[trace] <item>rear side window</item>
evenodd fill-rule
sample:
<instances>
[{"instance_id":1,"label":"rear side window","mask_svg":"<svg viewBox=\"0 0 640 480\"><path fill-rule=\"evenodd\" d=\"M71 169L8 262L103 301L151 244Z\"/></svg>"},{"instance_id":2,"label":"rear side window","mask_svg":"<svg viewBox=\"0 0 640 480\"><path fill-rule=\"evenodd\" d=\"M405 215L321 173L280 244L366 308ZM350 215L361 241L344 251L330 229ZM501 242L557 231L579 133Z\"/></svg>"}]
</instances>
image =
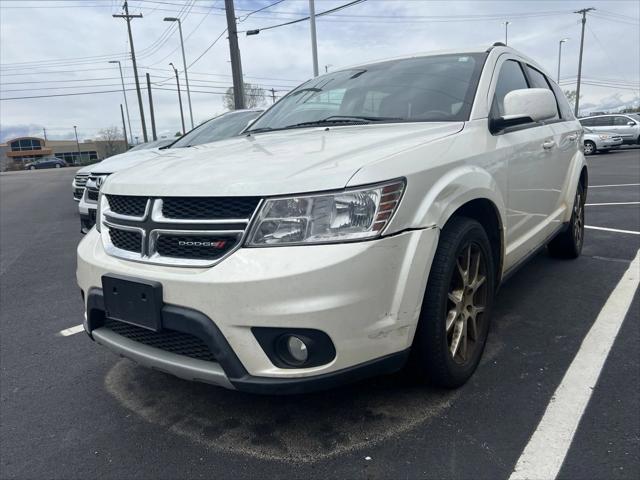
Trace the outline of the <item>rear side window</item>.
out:
<instances>
[{"instance_id":1,"label":"rear side window","mask_svg":"<svg viewBox=\"0 0 640 480\"><path fill-rule=\"evenodd\" d=\"M595 117L595 121L594 126L613 126L614 117L606 117L602 116L604 117Z\"/></svg>"},{"instance_id":2,"label":"rear side window","mask_svg":"<svg viewBox=\"0 0 640 480\"><path fill-rule=\"evenodd\" d=\"M565 94L560 88L560 87L553 82L549 81L553 91L554 91L560 112L561 118L565 120L574 120L575 118L572 108L567 99ZM592 119L588 119L580 122L584 125L593 125L593 123L588 124L584 122L593 120Z\"/></svg>"},{"instance_id":3,"label":"rear side window","mask_svg":"<svg viewBox=\"0 0 640 480\"><path fill-rule=\"evenodd\" d=\"M528 85L525 76L519 63L513 60L508 60L503 63L497 82L492 107L492 116L497 117L504 115L504 98L510 91L521 89L527 89Z\"/></svg>"}]
</instances>

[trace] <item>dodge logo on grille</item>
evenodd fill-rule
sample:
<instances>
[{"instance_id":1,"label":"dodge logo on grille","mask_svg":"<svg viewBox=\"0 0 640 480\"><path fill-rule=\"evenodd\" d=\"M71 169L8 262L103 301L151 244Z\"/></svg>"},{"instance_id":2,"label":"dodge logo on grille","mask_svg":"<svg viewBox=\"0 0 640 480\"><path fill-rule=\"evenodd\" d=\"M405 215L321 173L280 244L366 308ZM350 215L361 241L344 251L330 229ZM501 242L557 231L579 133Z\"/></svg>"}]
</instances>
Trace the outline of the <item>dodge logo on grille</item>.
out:
<instances>
[{"instance_id":1,"label":"dodge logo on grille","mask_svg":"<svg viewBox=\"0 0 640 480\"><path fill-rule=\"evenodd\" d=\"M179 241L178 244L179 246L188 247L211 247L220 249L225 247L226 241Z\"/></svg>"}]
</instances>

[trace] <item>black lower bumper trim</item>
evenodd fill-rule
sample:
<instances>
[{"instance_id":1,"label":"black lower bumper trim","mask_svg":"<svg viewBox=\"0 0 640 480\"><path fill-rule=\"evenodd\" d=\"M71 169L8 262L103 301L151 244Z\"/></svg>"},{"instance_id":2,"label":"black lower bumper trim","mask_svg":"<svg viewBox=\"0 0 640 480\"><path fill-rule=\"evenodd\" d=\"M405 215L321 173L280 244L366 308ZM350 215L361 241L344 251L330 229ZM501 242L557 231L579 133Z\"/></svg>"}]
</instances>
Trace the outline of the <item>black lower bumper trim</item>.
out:
<instances>
[{"instance_id":1,"label":"black lower bumper trim","mask_svg":"<svg viewBox=\"0 0 640 480\"><path fill-rule=\"evenodd\" d=\"M371 377L390 374L397 372L403 368L407 361L410 349L382 357L351 367L329 373L307 377L288 378L278 378L251 376L239 379L229 379L237 390L250 393L272 395L283 395L300 394L330 389Z\"/></svg>"},{"instance_id":2,"label":"black lower bumper trim","mask_svg":"<svg viewBox=\"0 0 640 480\"><path fill-rule=\"evenodd\" d=\"M249 374L215 323L206 315L196 310L174 305L164 304L161 309L162 327L198 337L208 346L213 355L224 371L230 382L237 390L250 393L274 395L283 394L298 394L329 389L345 384L354 382L373 376L389 374L399 371L405 364L409 355L409 349L382 357L334 372L307 377L287 378L278 378L254 376ZM103 292L101 288L90 288L87 297L87 330L90 336L93 330L105 325L105 312Z\"/></svg>"}]
</instances>

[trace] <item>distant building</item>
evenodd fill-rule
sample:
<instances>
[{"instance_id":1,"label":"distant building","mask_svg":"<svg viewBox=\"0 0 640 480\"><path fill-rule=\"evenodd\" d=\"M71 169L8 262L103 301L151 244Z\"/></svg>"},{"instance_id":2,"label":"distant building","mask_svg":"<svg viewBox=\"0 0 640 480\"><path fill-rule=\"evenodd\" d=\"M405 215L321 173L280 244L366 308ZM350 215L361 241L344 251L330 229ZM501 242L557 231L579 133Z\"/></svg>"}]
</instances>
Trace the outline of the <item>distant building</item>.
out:
<instances>
[{"instance_id":1,"label":"distant building","mask_svg":"<svg viewBox=\"0 0 640 480\"><path fill-rule=\"evenodd\" d=\"M5 144L0 144L0 170L22 169L24 164L36 159L49 156L54 156L63 160L70 165L83 165L93 163L116 154L125 152L127 148L124 141L83 141L78 144L73 140L46 140L36 137L22 137L8 140Z\"/></svg>"}]
</instances>

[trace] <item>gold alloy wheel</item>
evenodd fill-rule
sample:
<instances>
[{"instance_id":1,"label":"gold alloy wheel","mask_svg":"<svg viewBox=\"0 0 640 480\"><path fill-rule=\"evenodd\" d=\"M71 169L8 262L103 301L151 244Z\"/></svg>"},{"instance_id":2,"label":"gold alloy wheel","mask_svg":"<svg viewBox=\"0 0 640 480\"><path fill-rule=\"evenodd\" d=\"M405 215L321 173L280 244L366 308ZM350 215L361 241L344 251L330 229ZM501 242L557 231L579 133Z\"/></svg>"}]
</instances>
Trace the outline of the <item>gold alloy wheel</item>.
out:
<instances>
[{"instance_id":1,"label":"gold alloy wheel","mask_svg":"<svg viewBox=\"0 0 640 480\"><path fill-rule=\"evenodd\" d=\"M482 249L474 242L465 247L456 259L456 267L451 282L448 295L446 321L446 330L449 353L456 364L463 364L472 358L475 350L481 339L481 329L487 302L487 263Z\"/></svg>"}]
</instances>

